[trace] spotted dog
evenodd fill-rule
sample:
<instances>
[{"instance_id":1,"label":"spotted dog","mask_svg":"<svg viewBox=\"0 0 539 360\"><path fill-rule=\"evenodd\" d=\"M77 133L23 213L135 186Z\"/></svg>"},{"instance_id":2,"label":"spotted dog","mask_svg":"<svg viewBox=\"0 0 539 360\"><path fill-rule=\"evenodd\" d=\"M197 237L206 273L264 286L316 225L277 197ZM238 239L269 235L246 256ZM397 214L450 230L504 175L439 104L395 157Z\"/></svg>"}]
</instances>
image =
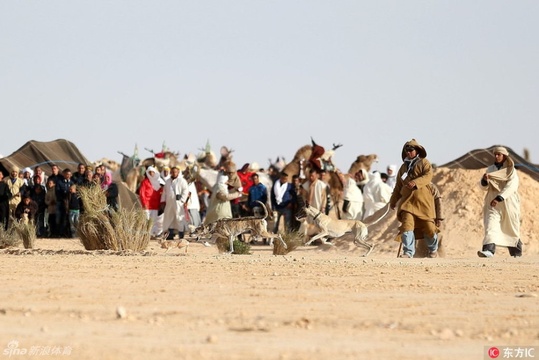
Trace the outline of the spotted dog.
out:
<instances>
[{"instance_id":1,"label":"spotted dog","mask_svg":"<svg viewBox=\"0 0 539 360\"><path fill-rule=\"evenodd\" d=\"M206 225L200 226L195 233L196 233L197 239L208 236L227 239L229 240L229 253L234 253L233 242L236 237L242 234L249 233L253 236L270 239L270 244L274 238L278 238L286 249L287 246L280 234L275 234L267 230L267 223L266 219L268 215L267 209L263 203L259 202L264 210L264 217L259 217L251 216L247 217L227 219L221 219Z\"/></svg>"}]
</instances>

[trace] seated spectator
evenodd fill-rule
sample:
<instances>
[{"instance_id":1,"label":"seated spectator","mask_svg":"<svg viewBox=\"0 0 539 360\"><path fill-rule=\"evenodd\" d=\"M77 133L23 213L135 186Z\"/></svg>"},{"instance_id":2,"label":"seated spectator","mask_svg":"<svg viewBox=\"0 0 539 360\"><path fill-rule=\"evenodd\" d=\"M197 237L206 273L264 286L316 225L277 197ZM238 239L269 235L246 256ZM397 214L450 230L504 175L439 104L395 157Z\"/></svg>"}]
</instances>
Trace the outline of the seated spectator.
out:
<instances>
[{"instance_id":1,"label":"seated spectator","mask_svg":"<svg viewBox=\"0 0 539 360\"><path fill-rule=\"evenodd\" d=\"M17 220L26 223L31 222L35 222L35 217L37 213L38 209L38 205L31 199L29 195L24 195L22 200L17 206L15 212L15 216Z\"/></svg>"}]
</instances>

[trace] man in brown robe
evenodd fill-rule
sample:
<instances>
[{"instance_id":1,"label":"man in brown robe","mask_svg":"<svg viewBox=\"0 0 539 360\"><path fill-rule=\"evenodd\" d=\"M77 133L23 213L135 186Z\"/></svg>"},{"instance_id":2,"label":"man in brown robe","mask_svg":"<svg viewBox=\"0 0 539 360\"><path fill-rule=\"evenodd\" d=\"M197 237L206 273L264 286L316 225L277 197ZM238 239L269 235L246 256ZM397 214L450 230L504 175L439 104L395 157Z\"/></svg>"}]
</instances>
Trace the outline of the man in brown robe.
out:
<instances>
[{"instance_id":1,"label":"man in brown robe","mask_svg":"<svg viewBox=\"0 0 539 360\"><path fill-rule=\"evenodd\" d=\"M418 143L414 138L403 145L402 156L403 162L397 174L397 181L390 200L390 205L391 209L395 209L398 204L397 213L397 217L401 224L400 230L402 234L401 239L403 246L403 253L401 257L413 258L416 247L415 241L414 228L422 233L428 249L428 257L437 257L438 243L437 228L434 221L436 217L434 199L429 185L433 176L432 167L430 163L426 158L427 154L425 148Z\"/></svg>"}]
</instances>

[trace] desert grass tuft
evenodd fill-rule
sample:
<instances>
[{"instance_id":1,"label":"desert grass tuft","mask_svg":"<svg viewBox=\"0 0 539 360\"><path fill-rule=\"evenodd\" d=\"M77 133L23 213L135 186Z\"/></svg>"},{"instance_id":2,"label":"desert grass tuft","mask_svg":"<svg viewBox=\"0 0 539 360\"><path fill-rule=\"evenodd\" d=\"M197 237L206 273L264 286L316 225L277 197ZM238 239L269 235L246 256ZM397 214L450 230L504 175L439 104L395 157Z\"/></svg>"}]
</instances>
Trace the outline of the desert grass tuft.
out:
<instances>
[{"instance_id":1,"label":"desert grass tuft","mask_svg":"<svg viewBox=\"0 0 539 360\"><path fill-rule=\"evenodd\" d=\"M84 207L84 212L81 214L77 231L82 243L86 250L108 250L121 251L125 250L140 251L145 250L149 243L151 222L147 220L146 216L143 210L135 207L129 210L123 209L116 211L112 210L107 206L105 193L97 186L80 188L79 191Z\"/></svg>"},{"instance_id":2,"label":"desert grass tuft","mask_svg":"<svg viewBox=\"0 0 539 360\"><path fill-rule=\"evenodd\" d=\"M8 226L8 229L6 230L3 223L0 223L0 249L4 249L12 247L17 247L21 243L21 239L15 231L13 223L14 219L11 219Z\"/></svg>"},{"instance_id":3,"label":"desert grass tuft","mask_svg":"<svg viewBox=\"0 0 539 360\"><path fill-rule=\"evenodd\" d=\"M148 220L144 211L138 208L129 210L121 209L119 211L111 213L111 220L114 225L118 250L126 250L141 251L145 250L149 243L150 239L151 221Z\"/></svg>"},{"instance_id":4,"label":"desert grass tuft","mask_svg":"<svg viewBox=\"0 0 539 360\"><path fill-rule=\"evenodd\" d=\"M35 224L31 221L11 221L14 231L22 241L25 249L33 249L34 247L35 241L37 237L36 232L36 228Z\"/></svg>"},{"instance_id":5,"label":"desert grass tuft","mask_svg":"<svg viewBox=\"0 0 539 360\"><path fill-rule=\"evenodd\" d=\"M304 234L296 231L291 232L285 232L282 236L283 240L286 245L286 248L283 244L279 239L274 239L273 244L273 255L286 255L300 246L303 245Z\"/></svg>"},{"instance_id":6,"label":"desert grass tuft","mask_svg":"<svg viewBox=\"0 0 539 360\"><path fill-rule=\"evenodd\" d=\"M233 241L233 245L234 249L233 254L240 255L246 255L250 254L251 247L249 243L242 242L237 239ZM229 252L230 250L230 246L229 239L220 237L216 239L216 245L220 253Z\"/></svg>"}]
</instances>

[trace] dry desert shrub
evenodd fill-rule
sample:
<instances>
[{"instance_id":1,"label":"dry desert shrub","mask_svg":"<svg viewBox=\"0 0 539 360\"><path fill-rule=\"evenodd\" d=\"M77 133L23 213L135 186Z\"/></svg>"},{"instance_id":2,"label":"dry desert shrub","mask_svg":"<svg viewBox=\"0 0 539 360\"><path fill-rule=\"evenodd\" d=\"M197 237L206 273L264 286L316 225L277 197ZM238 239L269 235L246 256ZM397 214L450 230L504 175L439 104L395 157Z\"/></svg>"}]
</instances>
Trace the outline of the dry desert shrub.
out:
<instances>
[{"instance_id":1,"label":"dry desert shrub","mask_svg":"<svg viewBox=\"0 0 539 360\"><path fill-rule=\"evenodd\" d=\"M241 255L250 254L251 247L250 244L234 239L233 244L234 249L233 254ZM218 237L216 241L216 245L220 253L229 252L230 250L230 244L228 238Z\"/></svg>"},{"instance_id":2,"label":"dry desert shrub","mask_svg":"<svg viewBox=\"0 0 539 360\"><path fill-rule=\"evenodd\" d=\"M88 212L85 208L85 210L80 217L77 231L82 243L86 250L106 250L111 249L111 244L113 244L114 230L109 217L103 212L99 213L95 212Z\"/></svg>"},{"instance_id":3,"label":"dry desert shrub","mask_svg":"<svg viewBox=\"0 0 539 360\"><path fill-rule=\"evenodd\" d=\"M115 231L117 244L117 249L111 248L114 250L124 250L129 249L135 251L141 251L145 250L149 243L150 239L150 231L152 223L147 219L146 215L142 209L136 209L134 208L130 210L120 209L119 211L111 213Z\"/></svg>"},{"instance_id":4,"label":"dry desert shrub","mask_svg":"<svg viewBox=\"0 0 539 360\"><path fill-rule=\"evenodd\" d=\"M15 231L13 224L14 220L12 218L6 231L4 224L0 224L0 249L4 249L12 247L16 247L21 243L21 239Z\"/></svg>"},{"instance_id":5,"label":"dry desert shrub","mask_svg":"<svg viewBox=\"0 0 539 360\"><path fill-rule=\"evenodd\" d=\"M21 240L22 238L23 245L25 249L33 249L35 241L37 237L36 232L36 228L35 224L31 221L17 221L15 220L10 222L14 228L14 232Z\"/></svg>"},{"instance_id":6,"label":"dry desert shrub","mask_svg":"<svg viewBox=\"0 0 539 360\"><path fill-rule=\"evenodd\" d=\"M129 210L123 209L116 211L109 208L106 203L106 198L104 192L97 186L93 186L78 189L84 206L84 212L80 215L79 224L77 230L82 243L86 250L110 250L119 251L126 250L141 251L145 249L150 241L150 232L151 222L147 220L146 216L142 209L138 208L134 208Z\"/></svg>"},{"instance_id":7,"label":"dry desert shrub","mask_svg":"<svg viewBox=\"0 0 539 360\"><path fill-rule=\"evenodd\" d=\"M282 234L282 238L286 246L286 248L283 244L279 239L274 239L273 244L273 255L286 255L300 246L303 245L303 241L304 235L297 231L292 231L290 232L286 232Z\"/></svg>"}]
</instances>

